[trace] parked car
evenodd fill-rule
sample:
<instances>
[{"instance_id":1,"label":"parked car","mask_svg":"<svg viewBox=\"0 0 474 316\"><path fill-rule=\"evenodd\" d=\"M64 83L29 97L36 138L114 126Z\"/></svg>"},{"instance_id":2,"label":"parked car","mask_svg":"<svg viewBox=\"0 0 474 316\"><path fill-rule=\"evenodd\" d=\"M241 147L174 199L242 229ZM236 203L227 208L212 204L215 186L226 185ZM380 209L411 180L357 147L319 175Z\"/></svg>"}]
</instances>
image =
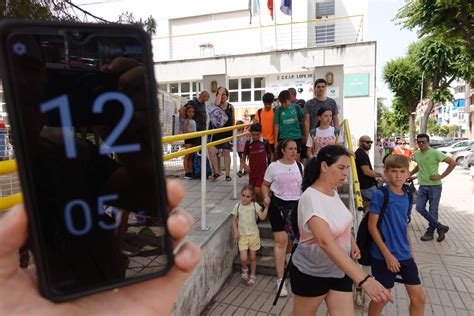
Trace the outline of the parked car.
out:
<instances>
[{"instance_id":1,"label":"parked car","mask_svg":"<svg viewBox=\"0 0 474 316\"><path fill-rule=\"evenodd\" d=\"M474 166L474 152L471 152L469 156L464 160L464 164L463 167L468 169L469 168L472 166Z\"/></svg>"},{"instance_id":2,"label":"parked car","mask_svg":"<svg viewBox=\"0 0 474 316\"><path fill-rule=\"evenodd\" d=\"M461 150L465 150L469 145L474 144L474 140L465 140L463 141L455 142L449 146L437 148L437 149L446 154L446 153L450 153Z\"/></svg>"},{"instance_id":3,"label":"parked car","mask_svg":"<svg viewBox=\"0 0 474 316\"><path fill-rule=\"evenodd\" d=\"M452 152L450 155L449 153L447 154L452 156L451 157L455 160L457 165L459 166L463 166L465 162L465 161L472 152L474 152L474 143L470 145L465 149L463 150L459 150Z\"/></svg>"}]
</instances>

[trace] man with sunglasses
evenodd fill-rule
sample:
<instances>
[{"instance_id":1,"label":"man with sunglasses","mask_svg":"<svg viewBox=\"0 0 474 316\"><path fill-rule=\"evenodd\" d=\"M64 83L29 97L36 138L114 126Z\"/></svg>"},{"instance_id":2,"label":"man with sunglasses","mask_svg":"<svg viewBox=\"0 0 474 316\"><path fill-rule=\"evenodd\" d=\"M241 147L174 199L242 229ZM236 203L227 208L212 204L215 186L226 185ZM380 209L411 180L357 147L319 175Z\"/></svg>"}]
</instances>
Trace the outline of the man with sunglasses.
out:
<instances>
[{"instance_id":1,"label":"man with sunglasses","mask_svg":"<svg viewBox=\"0 0 474 316\"><path fill-rule=\"evenodd\" d=\"M376 188L377 180L376 182L376 177L380 177L381 175L375 172L372 167L370 159L368 153L370 150L373 142L369 136L365 135L360 137L358 146L360 147L355 151L356 167L360 185L361 193L364 203L364 213L368 210L372 196L372 194Z\"/></svg>"},{"instance_id":2,"label":"man with sunglasses","mask_svg":"<svg viewBox=\"0 0 474 316\"><path fill-rule=\"evenodd\" d=\"M429 241L434 239L434 231L436 230L438 234L437 242L441 242L445 239L445 235L448 231L449 227L438 222L438 211L442 188L441 180L451 173L456 165L455 161L441 152L430 147L429 138L428 134L419 134L417 137L418 150L413 154L413 160L418 164L410 173L411 176L418 173L419 187L416 203L416 209L429 223L428 229L421 238L422 241ZM447 168L441 175L438 173L440 161L448 164ZM429 201L429 210L426 210L426 205Z\"/></svg>"}]
</instances>

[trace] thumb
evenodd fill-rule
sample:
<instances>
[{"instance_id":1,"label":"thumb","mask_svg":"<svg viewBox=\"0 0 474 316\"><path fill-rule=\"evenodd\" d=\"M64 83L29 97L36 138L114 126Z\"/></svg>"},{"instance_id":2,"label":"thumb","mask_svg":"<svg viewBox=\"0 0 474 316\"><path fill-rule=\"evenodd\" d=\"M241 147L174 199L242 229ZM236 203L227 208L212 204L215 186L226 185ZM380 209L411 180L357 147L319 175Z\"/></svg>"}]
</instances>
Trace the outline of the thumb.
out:
<instances>
[{"instance_id":1,"label":"thumb","mask_svg":"<svg viewBox=\"0 0 474 316\"><path fill-rule=\"evenodd\" d=\"M27 234L27 217L23 205L18 205L5 214L0 216L0 282L9 278L17 271L19 265L17 254L18 250L25 242Z\"/></svg>"}]
</instances>

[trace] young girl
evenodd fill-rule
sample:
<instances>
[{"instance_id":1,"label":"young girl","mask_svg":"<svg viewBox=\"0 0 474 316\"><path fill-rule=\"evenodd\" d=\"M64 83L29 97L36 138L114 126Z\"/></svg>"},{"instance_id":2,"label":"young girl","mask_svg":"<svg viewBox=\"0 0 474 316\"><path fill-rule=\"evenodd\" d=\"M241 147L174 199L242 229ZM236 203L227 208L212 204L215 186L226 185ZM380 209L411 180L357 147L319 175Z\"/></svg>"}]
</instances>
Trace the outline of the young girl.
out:
<instances>
[{"instance_id":1,"label":"young girl","mask_svg":"<svg viewBox=\"0 0 474 316\"><path fill-rule=\"evenodd\" d=\"M183 133L187 133L196 132L196 123L193 119L195 109L190 105L185 108L185 118L183 124ZM193 179L193 162L194 154L185 155L183 163L184 164L185 174L184 179ZM196 138L190 139L185 139L185 149L187 149L196 146Z\"/></svg>"},{"instance_id":2,"label":"young girl","mask_svg":"<svg viewBox=\"0 0 474 316\"><path fill-rule=\"evenodd\" d=\"M237 174L240 178L246 174L244 167L245 167L244 155L245 145L250 136L246 135L238 138L237 139L237 148L240 164L239 170ZM237 130L237 133L240 134L246 132L247 130L243 128ZM244 122L240 120L236 122L236 125L244 124Z\"/></svg>"},{"instance_id":3,"label":"young girl","mask_svg":"<svg viewBox=\"0 0 474 316\"><path fill-rule=\"evenodd\" d=\"M307 154L309 158L316 156L320 150L324 147L328 145L333 145L342 142L342 137L337 137L335 134L335 128L330 125L332 121L332 110L327 107L323 107L318 110L317 114L319 121L314 133L311 133L310 137L308 137L307 145Z\"/></svg>"},{"instance_id":4,"label":"young girl","mask_svg":"<svg viewBox=\"0 0 474 316\"><path fill-rule=\"evenodd\" d=\"M241 277L242 281L247 283L248 286L253 286L256 281L256 251L261 248L259 232L256 220L257 220L257 215L262 221L267 217L268 207L263 210L258 203L254 202L255 194L254 188L250 185L245 185L241 191L241 198L240 202L236 204L231 214L233 215L232 222L232 227L234 235L238 242L241 264L242 268ZM250 254L250 278L248 272L247 265L248 249Z\"/></svg>"}]
</instances>

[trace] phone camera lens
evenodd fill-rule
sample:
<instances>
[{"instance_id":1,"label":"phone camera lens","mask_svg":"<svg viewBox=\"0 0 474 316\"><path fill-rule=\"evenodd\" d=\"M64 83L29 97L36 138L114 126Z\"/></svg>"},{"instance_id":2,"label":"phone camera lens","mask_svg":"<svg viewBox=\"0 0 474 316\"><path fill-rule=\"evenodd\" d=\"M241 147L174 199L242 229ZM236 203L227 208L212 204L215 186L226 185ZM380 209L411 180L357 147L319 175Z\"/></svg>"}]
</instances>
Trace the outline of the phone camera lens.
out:
<instances>
[{"instance_id":1,"label":"phone camera lens","mask_svg":"<svg viewBox=\"0 0 474 316\"><path fill-rule=\"evenodd\" d=\"M26 54L26 47L23 43L19 42L17 42L13 44L13 51L16 55L21 56Z\"/></svg>"}]
</instances>

